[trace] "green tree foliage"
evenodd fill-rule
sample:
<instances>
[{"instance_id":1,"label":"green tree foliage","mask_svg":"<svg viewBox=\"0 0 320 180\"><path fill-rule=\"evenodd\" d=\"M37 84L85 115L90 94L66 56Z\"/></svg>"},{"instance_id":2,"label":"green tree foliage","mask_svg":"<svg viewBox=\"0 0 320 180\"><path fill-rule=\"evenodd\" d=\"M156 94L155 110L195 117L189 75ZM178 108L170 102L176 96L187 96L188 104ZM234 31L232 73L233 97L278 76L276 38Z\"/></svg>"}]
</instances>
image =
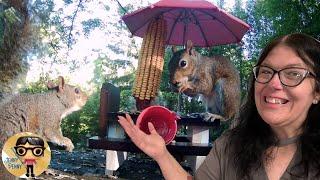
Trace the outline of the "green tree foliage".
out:
<instances>
[{"instance_id":1,"label":"green tree foliage","mask_svg":"<svg viewBox=\"0 0 320 180\"><path fill-rule=\"evenodd\" d=\"M85 106L79 111L75 112L68 116L63 120L61 125L64 136L70 137L71 139L74 143L77 148L85 148L86 146L87 138L98 135L99 123L98 118L99 120L99 112L100 96L100 92L97 91L90 96Z\"/></svg>"},{"instance_id":2,"label":"green tree foliage","mask_svg":"<svg viewBox=\"0 0 320 180\"><path fill-rule=\"evenodd\" d=\"M25 57L27 56L29 48L31 50L33 40L31 35L32 33L31 31L32 27L30 23L30 18L27 9L27 0L15 1L9 1L5 0L0 2L0 75L0 100L2 93L12 93L16 88L18 80L22 79L27 70L27 65Z\"/></svg>"},{"instance_id":3,"label":"green tree foliage","mask_svg":"<svg viewBox=\"0 0 320 180\"><path fill-rule=\"evenodd\" d=\"M96 18L95 19L91 19L84 21L81 22L82 24L83 29L85 37L86 36L88 36L93 29L96 28L100 27L102 22L101 21L100 19Z\"/></svg>"},{"instance_id":4,"label":"green tree foliage","mask_svg":"<svg viewBox=\"0 0 320 180\"><path fill-rule=\"evenodd\" d=\"M104 82L108 82L113 84L119 87L127 87L124 89L128 89L128 87L132 86L134 80L133 76L133 72L134 68L131 61L126 60L122 60L118 59L113 60L108 57L108 56L104 54L100 54L100 55L94 62L95 67L94 68L94 76L92 80L96 87L96 88L100 88ZM122 76L118 75L119 69L121 69L126 72L126 74Z\"/></svg>"},{"instance_id":5,"label":"green tree foliage","mask_svg":"<svg viewBox=\"0 0 320 180\"><path fill-rule=\"evenodd\" d=\"M273 35L272 34L273 31L270 22L265 15L265 14L259 12L258 8L256 6L256 0L249 0L247 1L246 10L248 16L247 21L247 22L251 27L251 28L248 34L247 32L247 37L249 37L245 40L247 41L247 46L246 50L248 51L248 58L253 61L257 60L260 53L260 50L264 47L266 42L266 38L268 38Z\"/></svg>"},{"instance_id":6,"label":"green tree foliage","mask_svg":"<svg viewBox=\"0 0 320 180\"><path fill-rule=\"evenodd\" d=\"M42 75L38 81L34 82L28 83L24 89L20 90L21 92L26 93L33 93L31 94L40 93L47 92L48 90L47 83L49 82L49 78L48 75Z\"/></svg>"},{"instance_id":7,"label":"green tree foliage","mask_svg":"<svg viewBox=\"0 0 320 180\"><path fill-rule=\"evenodd\" d=\"M320 2L315 0L298 1L286 0L270 0L266 1L260 0L248 0L247 5L248 22L252 26L252 30L249 34L248 45L248 50L252 56L251 56L255 61L258 56L261 49L272 39L279 36L296 32L300 32L308 34L318 38L320 37L320 23L318 20L320 16Z\"/></svg>"},{"instance_id":8,"label":"green tree foliage","mask_svg":"<svg viewBox=\"0 0 320 180\"><path fill-rule=\"evenodd\" d=\"M265 1L258 0L256 4L257 10L259 13L263 13L272 25L274 31L274 35L283 35L288 34L294 32L303 32L314 36L319 38L320 32L319 30L320 24L318 20L320 16L320 12L319 10L320 6L320 2L315 0L311 0L303 1L305 0L297 1L287 0L279 1L275 0Z\"/></svg>"}]
</instances>

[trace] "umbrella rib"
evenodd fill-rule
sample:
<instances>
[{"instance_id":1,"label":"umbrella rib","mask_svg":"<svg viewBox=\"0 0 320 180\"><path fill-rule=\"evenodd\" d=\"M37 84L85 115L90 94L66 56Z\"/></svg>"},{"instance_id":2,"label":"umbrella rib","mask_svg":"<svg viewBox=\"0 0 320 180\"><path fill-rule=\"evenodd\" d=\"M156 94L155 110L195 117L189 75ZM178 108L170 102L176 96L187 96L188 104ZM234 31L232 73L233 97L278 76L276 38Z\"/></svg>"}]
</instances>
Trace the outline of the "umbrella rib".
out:
<instances>
[{"instance_id":1,"label":"umbrella rib","mask_svg":"<svg viewBox=\"0 0 320 180\"><path fill-rule=\"evenodd\" d=\"M190 12L196 21L197 26L198 25L202 35L206 43L206 46L209 47L209 44L204 32L202 27L200 23L193 12L191 10Z\"/></svg>"},{"instance_id":2,"label":"umbrella rib","mask_svg":"<svg viewBox=\"0 0 320 180\"><path fill-rule=\"evenodd\" d=\"M213 15L209 13L202 10L198 10L201 12L208 15L213 18L220 22L229 32L232 32L230 33L234 35L233 36L238 40L236 41L241 41L241 39L240 39L235 35L233 31L232 31L221 21Z\"/></svg>"},{"instance_id":3,"label":"umbrella rib","mask_svg":"<svg viewBox=\"0 0 320 180\"><path fill-rule=\"evenodd\" d=\"M174 28L177 23L177 22L181 16L182 14L181 10L180 13L176 19L175 20L171 28L169 37L168 38L167 42L168 44L170 40L172 35L173 31Z\"/></svg>"},{"instance_id":4,"label":"umbrella rib","mask_svg":"<svg viewBox=\"0 0 320 180\"><path fill-rule=\"evenodd\" d=\"M184 27L183 36L183 45L186 45L186 40L185 42L187 28L187 23L184 23ZM184 13L186 17L188 12L186 9L185 10L184 8Z\"/></svg>"},{"instance_id":5,"label":"umbrella rib","mask_svg":"<svg viewBox=\"0 0 320 180\"><path fill-rule=\"evenodd\" d=\"M172 10L173 8L170 9L165 11L160 12L158 15L150 17L147 21L146 20L144 24L143 22L143 24L132 31L132 34L134 34L140 29L146 25L148 23L149 23L151 19L156 18L165 13Z\"/></svg>"},{"instance_id":6,"label":"umbrella rib","mask_svg":"<svg viewBox=\"0 0 320 180\"><path fill-rule=\"evenodd\" d=\"M184 46L186 43L185 42L186 32L187 28L187 24L185 22L184 27L183 38L183 42Z\"/></svg>"}]
</instances>

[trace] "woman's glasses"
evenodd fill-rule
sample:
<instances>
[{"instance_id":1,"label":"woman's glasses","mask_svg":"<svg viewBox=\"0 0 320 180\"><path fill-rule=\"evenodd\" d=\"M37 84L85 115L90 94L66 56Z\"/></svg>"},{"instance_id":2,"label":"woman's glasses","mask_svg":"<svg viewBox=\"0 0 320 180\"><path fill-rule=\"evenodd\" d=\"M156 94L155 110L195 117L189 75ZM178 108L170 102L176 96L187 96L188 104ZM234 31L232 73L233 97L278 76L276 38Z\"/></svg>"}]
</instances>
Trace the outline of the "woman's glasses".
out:
<instances>
[{"instance_id":1,"label":"woman's glasses","mask_svg":"<svg viewBox=\"0 0 320 180\"><path fill-rule=\"evenodd\" d=\"M309 76L316 77L315 75L306 69L302 68L292 67L282 69L277 71L269 67L260 65L261 66L254 66L253 71L256 82L260 83L265 84L271 81L271 80L275 74L278 74L280 81L284 86L293 87L298 86L305 78Z\"/></svg>"},{"instance_id":2,"label":"woman's glasses","mask_svg":"<svg viewBox=\"0 0 320 180\"><path fill-rule=\"evenodd\" d=\"M14 148L16 152L19 156L23 156L26 155L27 151L30 150L31 150L34 156L38 157L43 155L45 147L29 147L19 146L15 146Z\"/></svg>"}]
</instances>

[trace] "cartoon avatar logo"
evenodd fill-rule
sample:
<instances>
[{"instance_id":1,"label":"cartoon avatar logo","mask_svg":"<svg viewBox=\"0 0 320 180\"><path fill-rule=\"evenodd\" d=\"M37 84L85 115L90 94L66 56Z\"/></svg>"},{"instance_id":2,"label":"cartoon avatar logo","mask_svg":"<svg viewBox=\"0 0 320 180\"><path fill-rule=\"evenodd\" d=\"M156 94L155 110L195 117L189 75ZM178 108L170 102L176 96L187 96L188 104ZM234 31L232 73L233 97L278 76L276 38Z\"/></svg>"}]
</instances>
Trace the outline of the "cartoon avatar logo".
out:
<instances>
[{"instance_id":1,"label":"cartoon avatar logo","mask_svg":"<svg viewBox=\"0 0 320 180\"><path fill-rule=\"evenodd\" d=\"M39 157L43 156L44 150L45 149L44 145L44 141L40 138L39 137L25 136L26 137L21 137L17 139L16 145L14 148L18 156L22 157L23 161L23 162L26 166L26 170L27 170L26 176L29 177L31 174L31 177L35 177L34 172L34 165L36 165L36 159ZM32 153L28 153L29 149Z\"/></svg>"},{"instance_id":2,"label":"cartoon avatar logo","mask_svg":"<svg viewBox=\"0 0 320 180\"><path fill-rule=\"evenodd\" d=\"M45 170L46 170L50 162L51 156L51 152L49 147L45 140L44 140L39 136L35 135L31 133L19 133L9 138L5 144L3 148L2 155L2 159L5 166L10 173L16 176L23 178L34 177L39 175Z\"/></svg>"}]
</instances>

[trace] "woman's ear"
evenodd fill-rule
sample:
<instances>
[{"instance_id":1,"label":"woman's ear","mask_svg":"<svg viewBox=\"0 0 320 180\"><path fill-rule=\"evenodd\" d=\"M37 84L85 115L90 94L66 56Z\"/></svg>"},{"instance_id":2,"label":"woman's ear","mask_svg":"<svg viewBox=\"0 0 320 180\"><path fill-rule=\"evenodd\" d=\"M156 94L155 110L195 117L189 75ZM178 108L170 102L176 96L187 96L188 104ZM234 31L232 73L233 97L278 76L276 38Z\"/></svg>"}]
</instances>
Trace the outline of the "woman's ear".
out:
<instances>
[{"instance_id":1,"label":"woman's ear","mask_svg":"<svg viewBox=\"0 0 320 180\"><path fill-rule=\"evenodd\" d=\"M315 96L312 102L314 104L318 104L318 103L320 99L320 92L315 92Z\"/></svg>"},{"instance_id":2,"label":"woman's ear","mask_svg":"<svg viewBox=\"0 0 320 180\"><path fill-rule=\"evenodd\" d=\"M318 104L318 100L316 99L315 98L312 102L312 104Z\"/></svg>"}]
</instances>

